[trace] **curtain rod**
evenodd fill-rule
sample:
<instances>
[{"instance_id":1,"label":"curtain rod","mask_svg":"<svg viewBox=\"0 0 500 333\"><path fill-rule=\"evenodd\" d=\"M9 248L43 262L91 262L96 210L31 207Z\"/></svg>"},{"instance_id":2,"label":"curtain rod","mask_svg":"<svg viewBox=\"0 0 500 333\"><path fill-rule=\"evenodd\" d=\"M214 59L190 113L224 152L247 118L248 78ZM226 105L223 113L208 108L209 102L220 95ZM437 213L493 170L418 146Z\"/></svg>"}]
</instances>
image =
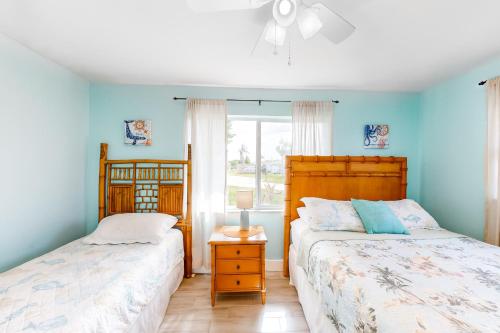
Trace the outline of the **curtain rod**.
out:
<instances>
[{"instance_id":1,"label":"curtain rod","mask_svg":"<svg viewBox=\"0 0 500 333\"><path fill-rule=\"evenodd\" d=\"M263 102L282 103L290 103L293 101L287 100L276 100L258 99L226 99L227 101L236 102L258 102L260 106L262 103ZM185 97L173 97L173 100L187 100L187 98ZM332 100L332 102L337 104L340 102L337 100Z\"/></svg>"}]
</instances>

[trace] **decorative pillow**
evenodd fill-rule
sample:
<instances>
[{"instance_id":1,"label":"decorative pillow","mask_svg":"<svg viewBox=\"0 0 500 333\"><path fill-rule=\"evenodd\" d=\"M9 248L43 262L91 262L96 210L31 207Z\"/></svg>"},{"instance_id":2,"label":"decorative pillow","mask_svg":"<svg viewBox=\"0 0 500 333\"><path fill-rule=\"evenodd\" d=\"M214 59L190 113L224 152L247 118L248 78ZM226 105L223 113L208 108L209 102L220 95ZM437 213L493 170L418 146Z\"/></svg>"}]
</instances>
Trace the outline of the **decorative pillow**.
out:
<instances>
[{"instance_id":1,"label":"decorative pillow","mask_svg":"<svg viewBox=\"0 0 500 333\"><path fill-rule=\"evenodd\" d=\"M334 231L349 231L364 232L365 230L361 221L358 215L354 209L350 201L341 201L307 197L300 200L306 204L306 214L308 217L310 229L321 231L329 230Z\"/></svg>"},{"instance_id":2,"label":"decorative pillow","mask_svg":"<svg viewBox=\"0 0 500 333\"><path fill-rule=\"evenodd\" d=\"M364 226L368 234L409 234L409 232L400 221L388 206L387 204L382 201L353 200L351 201L355 209L361 218Z\"/></svg>"},{"instance_id":3,"label":"decorative pillow","mask_svg":"<svg viewBox=\"0 0 500 333\"><path fill-rule=\"evenodd\" d=\"M86 237L82 239L82 243L89 244L101 245L110 244L121 244L144 243L158 244L164 237L166 232L177 223L177 218L168 214L156 213L127 213L123 214L117 214L104 218L99 224L96 230Z\"/></svg>"},{"instance_id":4,"label":"decorative pillow","mask_svg":"<svg viewBox=\"0 0 500 333\"><path fill-rule=\"evenodd\" d=\"M391 201L385 201L388 206L403 224L407 229L441 229L439 225L433 217L421 207L418 203L413 200L409 199L403 199L405 200Z\"/></svg>"}]
</instances>

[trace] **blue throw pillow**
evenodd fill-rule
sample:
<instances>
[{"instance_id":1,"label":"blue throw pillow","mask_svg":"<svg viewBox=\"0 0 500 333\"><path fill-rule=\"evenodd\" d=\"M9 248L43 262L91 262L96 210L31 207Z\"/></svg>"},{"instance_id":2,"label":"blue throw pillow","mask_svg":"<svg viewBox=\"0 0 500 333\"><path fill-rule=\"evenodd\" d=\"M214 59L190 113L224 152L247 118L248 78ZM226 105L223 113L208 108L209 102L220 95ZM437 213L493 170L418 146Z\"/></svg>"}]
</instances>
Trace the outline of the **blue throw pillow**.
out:
<instances>
[{"instance_id":1,"label":"blue throw pillow","mask_svg":"<svg viewBox=\"0 0 500 333\"><path fill-rule=\"evenodd\" d=\"M410 234L409 232L386 204L382 201L378 201L356 200L352 199L351 201L353 206L359 215L368 234Z\"/></svg>"}]
</instances>

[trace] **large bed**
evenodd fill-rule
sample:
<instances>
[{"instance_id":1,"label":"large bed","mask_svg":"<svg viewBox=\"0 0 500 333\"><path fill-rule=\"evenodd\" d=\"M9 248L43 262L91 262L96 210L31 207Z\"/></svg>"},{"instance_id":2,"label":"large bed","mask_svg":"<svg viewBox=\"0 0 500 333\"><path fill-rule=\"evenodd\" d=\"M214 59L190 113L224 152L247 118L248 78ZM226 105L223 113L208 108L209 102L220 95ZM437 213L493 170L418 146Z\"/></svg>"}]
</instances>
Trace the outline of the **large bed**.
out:
<instances>
[{"instance_id":1,"label":"large bed","mask_svg":"<svg viewBox=\"0 0 500 333\"><path fill-rule=\"evenodd\" d=\"M99 221L113 214L158 212L178 216L178 223L163 234L158 244L86 245L81 238L0 275L0 332L156 332L162 321L171 296L179 286L184 276L191 277L191 232L190 197L191 155L188 148L188 160L107 160L107 144L102 144L100 155L99 200Z\"/></svg>"},{"instance_id":2,"label":"large bed","mask_svg":"<svg viewBox=\"0 0 500 333\"><path fill-rule=\"evenodd\" d=\"M301 206L300 198L310 196L340 200L359 198L374 200L397 200L406 198L406 158L365 157L312 157L292 156L287 159L285 230L285 274L290 273L291 282L296 288L311 332L500 332L500 248L445 230L412 230L410 235L373 235L357 232L329 231L311 231L303 220L298 218L297 208Z\"/></svg>"}]
</instances>

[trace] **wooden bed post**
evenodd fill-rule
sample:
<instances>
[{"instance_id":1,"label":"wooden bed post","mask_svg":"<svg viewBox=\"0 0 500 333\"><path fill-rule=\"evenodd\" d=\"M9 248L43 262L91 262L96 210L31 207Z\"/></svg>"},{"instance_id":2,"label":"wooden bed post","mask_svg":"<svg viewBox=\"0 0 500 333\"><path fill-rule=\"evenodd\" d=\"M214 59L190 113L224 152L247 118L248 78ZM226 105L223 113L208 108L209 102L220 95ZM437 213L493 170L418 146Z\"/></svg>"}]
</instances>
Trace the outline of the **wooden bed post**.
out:
<instances>
[{"instance_id":1,"label":"wooden bed post","mask_svg":"<svg viewBox=\"0 0 500 333\"><path fill-rule=\"evenodd\" d=\"M285 156L285 182L284 186L285 194L285 199L284 222L284 235L283 270L283 274L285 277L289 277L289 256L290 234L291 205L290 188L290 174L291 170L290 163L291 165L290 156Z\"/></svg>"},{"instance_id":2,"label":"wooden bed post","mask_svg":"<svg viewBox=\"0 0 500 333\"><path fill-rule=\"evenodd\" d=\"M401 198L406 198L407 196L407 169L408 171L407 164L407 160L408 159L404 158L401 164Z\"/></svg>"},{"instance_id":3,"label":"wooden bed post","mask_svg":"<svg viewBox=\"0 0 500 333\"><path fill-rule=\"evenodd\" d=\"M185 230L184 234L185 242L185 257L186 255L185 264L185 276L189 278L192 276L192 206L192 161L191 144L188 145L187 168L187 201L186 208L187 210L185 220Z\"/></svg>"},{"instance_id":4,"label":"wooden bed post","mask_svg":"<svg viewBox=\"0 0 500 333\"><path fill-rule=\"evenodd\" d=\"M108 150L108 143L101 143L100 148L100 153L99 174L99 178L98 201L98 221L100 222L105 216L105 194L106 188L105 190L106 184L106 165Z\"/></svg>"}]
</instances>

